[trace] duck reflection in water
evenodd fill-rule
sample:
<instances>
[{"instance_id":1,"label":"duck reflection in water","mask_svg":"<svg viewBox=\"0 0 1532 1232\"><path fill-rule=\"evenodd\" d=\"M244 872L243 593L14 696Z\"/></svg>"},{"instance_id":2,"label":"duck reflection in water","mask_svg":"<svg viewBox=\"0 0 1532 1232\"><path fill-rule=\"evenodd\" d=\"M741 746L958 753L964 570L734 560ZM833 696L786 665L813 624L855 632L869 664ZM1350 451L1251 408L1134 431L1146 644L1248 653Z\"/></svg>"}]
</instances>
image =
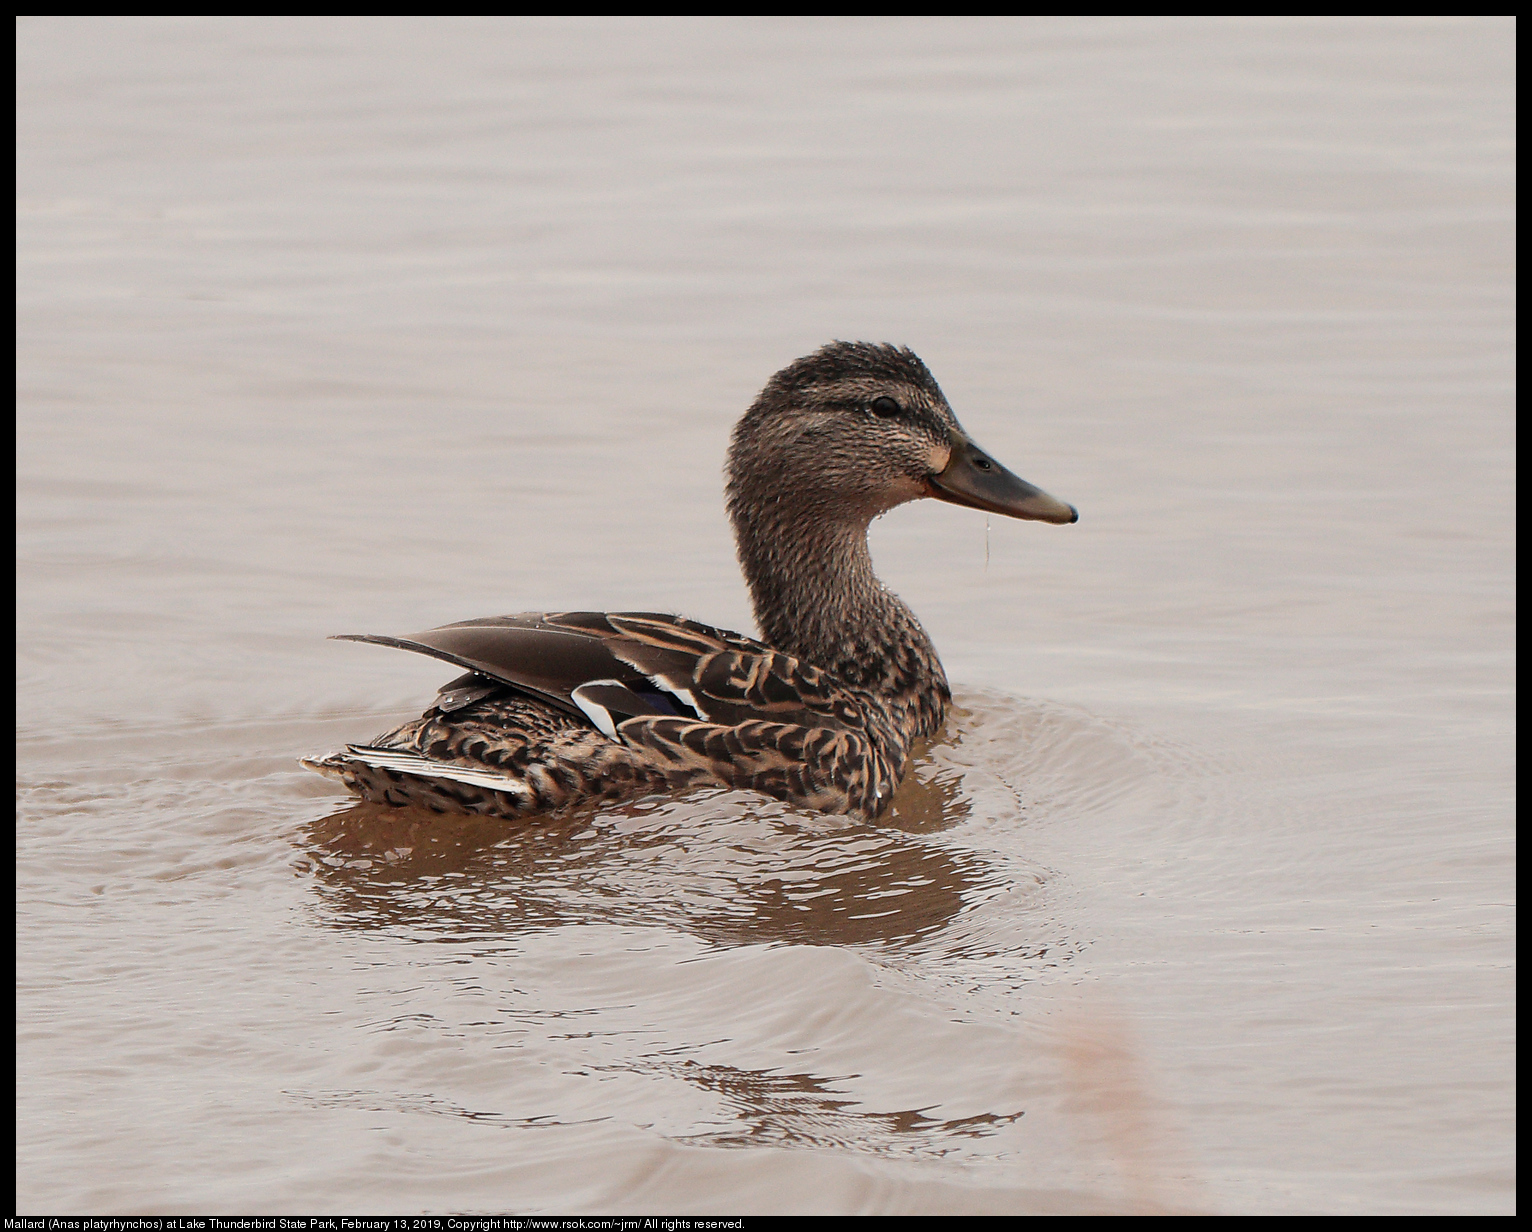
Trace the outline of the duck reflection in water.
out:
<instances>
[{"instance_id":1,"label":"duck reflection in water","mask_svg":"<svg viewBox=\"0 0 1532 1232\"><path fill-rule=\"evenodd\" d=\"M448 814L362 802L308 824L302 841L326 903L328 922L344 928L404 928L463 935L508 934L572 923L616 923L676 927L713 944L746 945L785 941L818 944L878 943L918 937L942 928L970 901L1004 879L980 856L926 838L967 819L971 809L958 774L917 757L916 765L878 825L804 812L745 792L703 791L679 799L653 798L601 808L585 804L511 825L504 818Z\"/></svg>"}]
</instances>

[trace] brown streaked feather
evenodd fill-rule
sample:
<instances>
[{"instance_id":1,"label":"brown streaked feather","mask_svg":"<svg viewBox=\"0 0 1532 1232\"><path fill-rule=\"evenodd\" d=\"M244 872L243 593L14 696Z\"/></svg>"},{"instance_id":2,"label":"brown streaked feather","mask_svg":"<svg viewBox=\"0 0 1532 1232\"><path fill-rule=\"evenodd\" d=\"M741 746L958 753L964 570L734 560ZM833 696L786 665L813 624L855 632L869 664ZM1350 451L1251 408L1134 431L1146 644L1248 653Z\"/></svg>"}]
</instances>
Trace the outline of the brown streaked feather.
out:
<instances>
[{"instance_id":1,"label":"brown streaked feather","mask_svg":"<svg viewBox=\"0 0 1532 1232\"><path fill-rule=\"evenodd\" d=\"M429 807L457 807L515 815L551 810L582 799L614 799L663 787L677 789L706 784L749 789L831 811L874 814L898 770L866 735L866 703L821 671L742 637L656 614L564 613L496 618L398 638L353 638L472 663L495 678L472 673L445 686L435 707L375 742L305 764L335 776L363 797L396 804L409 790L398 764L369 764L367 751L408 751L443 767L419 801ZM596 672L609 679L625 668L629 686L654 692L656 679L696 700L706 719L649 714L624 719L615 726L621 743L613 743L552 698L566 699ZM520 789L491 790L485 782L453 780L452 768L483 768L510 777ZM544 654L530 667L516 656ZM903 740L890 748L902 758ZM458 631L472 628L471 641Z\"/></svg>"}]
</instances>

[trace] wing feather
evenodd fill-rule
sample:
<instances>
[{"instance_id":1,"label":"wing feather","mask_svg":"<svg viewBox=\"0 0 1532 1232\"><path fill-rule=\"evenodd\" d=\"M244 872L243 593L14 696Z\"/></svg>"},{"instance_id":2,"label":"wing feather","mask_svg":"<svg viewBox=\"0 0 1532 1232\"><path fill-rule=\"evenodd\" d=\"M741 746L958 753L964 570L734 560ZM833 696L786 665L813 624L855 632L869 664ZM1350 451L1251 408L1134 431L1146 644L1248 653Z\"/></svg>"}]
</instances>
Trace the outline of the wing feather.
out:
<instances>
[{"instance_id":1,"label":"wing feather","mask_svg":"<svg viewBox=\"0 0 1532 1232\"><path fill-rule=\"evenodd\" d=\"M597 681L641 693L664 690L710 723L729 727L761 722L850 731L866 729L866 711L857 696L825 672L744 636L660 613L525 613L466 621L402 637L342 634L341 639L406 649L450 662L490 680L509 684L573 715L590 717L573 693Z\"/></svg>"}]
</instances>

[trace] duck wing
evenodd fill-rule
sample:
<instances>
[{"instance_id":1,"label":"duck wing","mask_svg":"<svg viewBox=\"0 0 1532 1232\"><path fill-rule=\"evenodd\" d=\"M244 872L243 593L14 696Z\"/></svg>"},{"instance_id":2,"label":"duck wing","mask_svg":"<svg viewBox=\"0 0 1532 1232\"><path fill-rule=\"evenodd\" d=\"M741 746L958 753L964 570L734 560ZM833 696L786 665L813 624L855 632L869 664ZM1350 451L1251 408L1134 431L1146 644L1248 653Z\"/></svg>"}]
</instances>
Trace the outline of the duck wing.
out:
<instances>
[{"instance_id":1,"label":"duck wing","mask_svg":"<svg viewBox=\"0 0 1532 1232\"><path fill-rule=\"evenodd\" d=\"M615 739L615 725L635 717L676 717L729 727L751 722L840 730L860 730L866 725L862 702L828 673L738 634L663 613L526 613L476 619L402 637L379 635L340 635L339 639L384 645L425 654L468 669L470 675L444 686L439 704L445 710L455 709L488 681L509 685L571 715L582 715Z\"/></svg>"},{"instance_id":2,"label":"duck wing","mask_svg":"<svg viewBox=\"0 0 1532 1232\"><path fill-rule=\"evenodd\" d=\"M643 683L642 675L617 661L599 640L580 630L560 628L549 624L544 613L528 613L466 621L401 637L386 635L337 635L334 640L349 640L398 648L424 654L466 668L471 675L443 686L440 699L454 710L476 691L473 681L507 684L569 714L580 716L584 713L573 699L572 692L586 682L613 678L631 686Z\"/></svg>"}]
</instances>

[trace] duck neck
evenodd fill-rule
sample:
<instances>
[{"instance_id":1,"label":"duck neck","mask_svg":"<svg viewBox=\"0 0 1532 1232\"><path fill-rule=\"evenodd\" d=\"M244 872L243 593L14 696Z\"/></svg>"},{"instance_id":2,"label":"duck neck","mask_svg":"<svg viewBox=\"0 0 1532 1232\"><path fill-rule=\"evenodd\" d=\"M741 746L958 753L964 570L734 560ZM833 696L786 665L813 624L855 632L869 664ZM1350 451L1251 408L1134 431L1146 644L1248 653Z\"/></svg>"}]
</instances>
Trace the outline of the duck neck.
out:
<instances>
[{"instance_id":1,"label":"duck neck","mask_svg":"<svg viewBox=\"0 0 1532 1232\"><path fill-rule=\"evenodd\" d=\"M875 577L867 540L869 520L786 510L779 504L762 502L758 508L733 507L737 545L763 639L771 646L825 670L849 686L875 694L894 709L907 708L912 735L924 735L940 724L950 693L943 670L930 639L910 609Z\"/></svg>"}]
</instances>

